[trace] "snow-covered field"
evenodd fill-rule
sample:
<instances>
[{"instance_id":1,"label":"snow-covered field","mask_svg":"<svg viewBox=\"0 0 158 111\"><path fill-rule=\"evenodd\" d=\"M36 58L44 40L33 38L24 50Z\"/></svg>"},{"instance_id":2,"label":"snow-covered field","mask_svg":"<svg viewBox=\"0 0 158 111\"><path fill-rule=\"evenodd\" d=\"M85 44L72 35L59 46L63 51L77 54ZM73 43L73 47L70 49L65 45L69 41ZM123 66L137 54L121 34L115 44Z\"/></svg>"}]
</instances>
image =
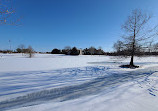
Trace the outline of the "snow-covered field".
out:
<instances>
[{"instance_id":1,"label":"snow-covered field","mask_svg":"<svg viewBox=\"0 0 158 111\"><path fill-rule=\"evenodd\" d=\"M158 67L158 56L148 57L135 58L135 63L141 67L137 69L128 69L120 68L119 65L128 63L131 58L126 58L103 56L69 56L61 55L41 54L37 54L32 58L27 58L27 56L22 56L22 54L0 54L0 111L6 110L13 111L80 111L157 111L158 109Z\"/></svg>"}]
</instances>

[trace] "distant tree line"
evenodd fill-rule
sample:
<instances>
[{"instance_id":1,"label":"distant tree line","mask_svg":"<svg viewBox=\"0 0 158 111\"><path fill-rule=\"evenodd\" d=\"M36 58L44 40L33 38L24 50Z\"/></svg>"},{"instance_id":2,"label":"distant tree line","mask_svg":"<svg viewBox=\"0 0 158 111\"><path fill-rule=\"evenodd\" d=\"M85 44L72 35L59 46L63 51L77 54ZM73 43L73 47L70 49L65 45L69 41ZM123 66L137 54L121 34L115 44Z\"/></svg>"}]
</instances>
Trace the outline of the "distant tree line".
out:
<instances>
[{"instance_id":1,"label":"distant tree line","mask_svg":"<svg viewBox=\"0 0 158 111\"><path fill-rule=\"evenodd\" d=\"M56 48L51 51L51 54L58 54L73 55L80 55L78 54L87 55L103 55L106 53L100 48L96 49L95 47L86 48L82 50L83 49L79 49L75 47L71 48L70 46L66 46L63 50L62 48L61 50Z\"/></svg>"},{"instance_id":2,"label":"distant tree line","mask_svg":"<svg viewBox=\"0 0 158 111\"><path fill-rule=\"evenodd\" d=\"M16 51L8 50L0 50L0 53L16 53Z\"/></svg>"},{"instance_id":3,"label":"distant tree line","mask_svg":"<svg viewBox=\"0 0 158 111\"><path fill-rule=\"evenodd\" d=\"M135 46L135 54L136 56L151 55L158 55L158 43L154 43L151 41L152 42L148 42L142 46L143 45L137 44ZM120 56L130 56L131 54L132 49L126 45L122 42L118 40L116 43L114 43L113 47L115 51L116 52L111 53L107 53L107 55Z\"/></svg>"},{"instance_id":4,"label":"distant tree line","mask_svg":"<svg viewBox=\"0 0 158 111\"><path fill-rule=\"evenodd\" d=\"M94 47L89 47L91 48L86 48L83 50L83 54L86 55L104 55L105 53L101 48L101 47L97 49Z\"/></svg>"}]
</instances>

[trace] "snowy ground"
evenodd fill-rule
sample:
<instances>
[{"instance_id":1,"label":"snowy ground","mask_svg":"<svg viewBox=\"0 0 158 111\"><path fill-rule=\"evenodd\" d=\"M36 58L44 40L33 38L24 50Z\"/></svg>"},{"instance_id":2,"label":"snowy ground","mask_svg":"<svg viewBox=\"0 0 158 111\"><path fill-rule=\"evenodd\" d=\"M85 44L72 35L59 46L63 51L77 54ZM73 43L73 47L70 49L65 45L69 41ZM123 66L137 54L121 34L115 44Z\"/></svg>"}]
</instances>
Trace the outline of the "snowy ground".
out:
<instances>
[{"instance_id":1,"label":"snowy ground","mask_svg":"<svg viewBox=\"0 0 158 111\"><path fill-rule=\"evenodd\" d=\"M22 56L22 54L0 54L0 111L6 110L15 111L82 111L157 111L158 109L158 67L158 57L144 57L140 58L136 57L135 60L137 65L141 65L139 69L122 69L118 66L122 64L126 64L129 62L129 58L124 58L104 56L67 56L61 55L41 54L37 54L32 58L27 58L26 56Z\"/></svg>"}]
</instances>

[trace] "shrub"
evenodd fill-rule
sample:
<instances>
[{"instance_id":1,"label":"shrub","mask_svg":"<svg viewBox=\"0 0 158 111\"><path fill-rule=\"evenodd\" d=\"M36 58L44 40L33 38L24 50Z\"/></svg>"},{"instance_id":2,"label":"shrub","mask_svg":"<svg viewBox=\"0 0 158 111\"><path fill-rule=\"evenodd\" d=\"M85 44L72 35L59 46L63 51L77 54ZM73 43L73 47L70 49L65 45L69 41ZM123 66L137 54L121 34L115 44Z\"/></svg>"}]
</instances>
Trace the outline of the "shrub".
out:
<instances>
[{"instance_id":1,"label":"shrub","mask_svg":"<svg viewBox=\"0 0 158 111\"><path fill-rule=\"evenodd\" d=\"M73 47L70 52L70 55L79 55L79 50L75 47Z\"/></svg>"}]
</instances>

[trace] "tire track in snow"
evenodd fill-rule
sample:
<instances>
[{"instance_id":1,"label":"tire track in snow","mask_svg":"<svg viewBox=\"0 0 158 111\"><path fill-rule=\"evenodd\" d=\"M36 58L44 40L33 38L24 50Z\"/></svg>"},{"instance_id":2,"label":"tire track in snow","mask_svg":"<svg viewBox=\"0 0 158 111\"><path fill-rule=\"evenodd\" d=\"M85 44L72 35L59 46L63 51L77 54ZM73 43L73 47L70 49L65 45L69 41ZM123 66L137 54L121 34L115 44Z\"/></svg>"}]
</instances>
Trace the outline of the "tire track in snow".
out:
<instances>
[{"instance_id":1,"label":"tire track in snow","mask_svg":"<svg viewBox=\"0 0 158 111\"><path fill-rule=\"evenodd\" d=\"M96 94L102 91L103 90L110 91L118 86L123 84L124 83L129 81L133 81L140 78L147 78L154 73L158 71L152 71L148 69L145 70L139 70L131 72L119 73L114 72L113 74L111 71L111 73L102 77L97 78L88 82L81 84L72 86L68 86L64 87L51 89L49 90L45 90L29 94L12 99L0 102L0 110L6 110L11 108L22 107L37 104L51 100L64 101L74 99L88 95L95 94Z\"/></svg>"}]
</instances>

